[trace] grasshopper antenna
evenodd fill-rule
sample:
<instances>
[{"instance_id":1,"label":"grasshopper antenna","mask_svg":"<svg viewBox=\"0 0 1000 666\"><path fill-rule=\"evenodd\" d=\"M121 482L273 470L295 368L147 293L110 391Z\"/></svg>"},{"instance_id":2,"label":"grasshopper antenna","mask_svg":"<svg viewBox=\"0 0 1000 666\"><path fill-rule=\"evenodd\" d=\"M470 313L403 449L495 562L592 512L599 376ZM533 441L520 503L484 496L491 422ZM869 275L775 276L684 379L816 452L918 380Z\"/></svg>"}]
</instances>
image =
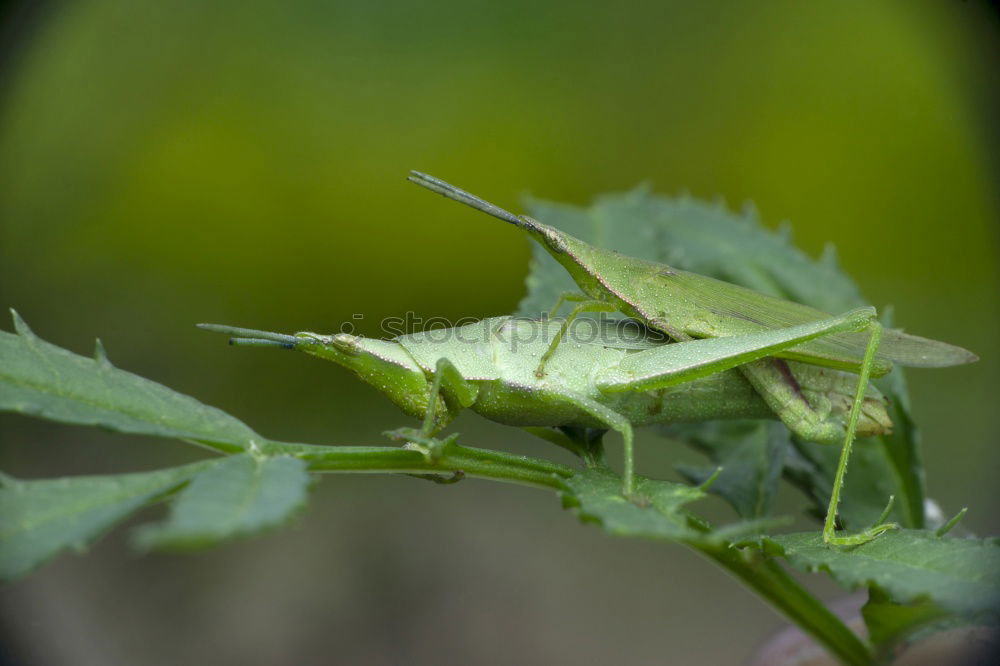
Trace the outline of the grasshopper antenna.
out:
<instances>
[{"instance_id":1,"label":"grasshopper antenna","mask_svg":"<svg viewBox=\"0 0 1000 666\"><path fill-rule=\"evenodd\" d=\"M465 204L475 209L520 227L528 226L524 219L512 213L442 180L424 173L412 170L407 179L412 182L440 194L445 197Z\"/></svg>"},{"instance_id":2,"label":"grasshopper antenna","mask_svg":"<svg viewBox=\"0 0 1000 666\"><path fill-rule=\"evenodd\" d=\"M196 325L199 329L230 335L229 344L237 346L277 347L287 349L294 349L299 341L296 336L259 330L215 324L200 323Z\"/></svg>"}]
</instances>

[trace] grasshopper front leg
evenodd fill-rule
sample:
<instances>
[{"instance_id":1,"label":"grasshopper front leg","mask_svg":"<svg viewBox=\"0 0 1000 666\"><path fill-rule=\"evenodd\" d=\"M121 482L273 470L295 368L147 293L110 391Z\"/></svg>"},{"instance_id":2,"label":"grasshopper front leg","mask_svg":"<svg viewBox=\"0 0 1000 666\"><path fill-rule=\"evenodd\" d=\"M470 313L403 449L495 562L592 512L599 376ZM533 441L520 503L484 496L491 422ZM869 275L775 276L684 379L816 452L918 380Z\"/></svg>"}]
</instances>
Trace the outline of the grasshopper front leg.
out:
<instances>
[{"instance_id":1,"label":"grasshopper front leg","mask_svg":"<svg viewBox=\"0 0 1000 666\"><path fill-rule=\"evenodd\" d=\"M576 303L584 302L593 300L592 298L582 293L574 291L565 291L560 294L552 308L548 311L547 315L549 319L553 319L557 315L563 304L571 302Z\"/></svg>"},{"instance_id":2,"label":"grasshopper front leg","mask_svg":"<svg viewBox=\"0 0 1000 666\"><path fill-rule=\"evenodd\" d=\"M428 394L427 406L420 429L404 427L383 433L389 438L414 444L431 462L438 460L445 450L455 439L456 435L440 440L432 436L437 432L461 410L474 404L479 388L473 383L466 381L452 362L443 357L437 360L432 382ZM445 397L444 409L448 415L444 424L439 417L439 402Z\"/></svg>"},{"instance_id":3,"label":"grasshopper front leg","mask_svg":"<svg viewBox=\"0 0 1000 666\"><path fill-rule=\"evenodd\" d=\"M558 331L540 360L535 372L535 376L540 379L545 376L545 367L557 349L567 331L578 316L586 312L615 312L614 306L603 301L594 300L582 295L577 295L569 292L563 294L551 311L550 316L554 315L563 302L570 301L578 301L578 305L573 308L561 325Z\"/></svg>"}]
</instances>

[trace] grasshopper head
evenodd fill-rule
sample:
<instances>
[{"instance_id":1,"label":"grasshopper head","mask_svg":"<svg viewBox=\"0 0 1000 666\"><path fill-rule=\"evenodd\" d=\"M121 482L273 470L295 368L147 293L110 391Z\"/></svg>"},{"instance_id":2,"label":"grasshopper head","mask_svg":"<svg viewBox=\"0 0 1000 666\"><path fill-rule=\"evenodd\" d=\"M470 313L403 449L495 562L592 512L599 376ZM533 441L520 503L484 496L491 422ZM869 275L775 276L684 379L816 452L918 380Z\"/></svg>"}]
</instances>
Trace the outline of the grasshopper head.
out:
<instances>
[{"instance_id":1,"label":"grasshopper head","mask_svg":"<svg viewBox=\"0 0 1000 666\"><path fill-rule=\"evenodd\" d=\"M609 301L609 289L602 278L609 270L627 274L626 278L636 273L649 273L649 262L623 256L615 252L592 246L574 237L527 216L518 216L445 181L418 171L411 171L408 180L435 192L518 227L527 232L566 269L582 291L594 300ZM612 298L621 298L618 294L611 292Z\"/></svg>"},{"instance_id":2,"label":"grasshopper head","mask_svg":"<svg viewBox=\"0 0 1000 666\"><path fill-rule=\"evenodd\" d=\"M383 393L406 413L416 418L424 417L430 399L431 385L426 374L407 350L393 340L385 341L342 333L325 335L309 332L300 332L293 335L215 324L197 324L200 329L230 335L230 344L238 346L267 347L298 350L336 363L352 371L361 379ZM442 399L436 402L435 421L442 427L454 416Z\"/></svg>"},{"instance_id":3,"label":"grasshopper head","mask_svg":"<svg viewBox=\"0 0 1000 666\"><path fill-rule=\"evenodd\" d=\"M620 296L609 288L606 277L611 276L623 275L627 281L633 276L641 278L651 270L651 264L647 261L622 255L615 251L593 246L571 235L526 216L521 216L519 226L526 231L557 261L567 270L573 280L585 294L596 300L607 301L609 296ZM654 265L653 269L662 269L666 266Z\"/></svg>"},{"instance_id":4,"label":"grasshopper head","mask_svg":"<svg viewBox=\"0 0 1000 666\"><path fill-rule=\"evenodd\" d=\"M577 240L572 237L550 226L544 224L528 216L519 216L516 224L536 240L551 254L556 258L569 250L569 240Z\"/></svg>"},{"instance_id":5,"label":"grasshopper head","mask_svg":"<svg viewBox=\"0 0 1000 666\"><path fill-rule=\"evenodd\" d=\"M405 349L395 342L370 338L343 333L325 335L308 332L301 332L294 335L297 341L295 347L301 351L336 363L352 371L362 380L383 393L406 413L417 418L423 417L429 399L430 385L424 372Z\"/></svg>"}]
</instances>

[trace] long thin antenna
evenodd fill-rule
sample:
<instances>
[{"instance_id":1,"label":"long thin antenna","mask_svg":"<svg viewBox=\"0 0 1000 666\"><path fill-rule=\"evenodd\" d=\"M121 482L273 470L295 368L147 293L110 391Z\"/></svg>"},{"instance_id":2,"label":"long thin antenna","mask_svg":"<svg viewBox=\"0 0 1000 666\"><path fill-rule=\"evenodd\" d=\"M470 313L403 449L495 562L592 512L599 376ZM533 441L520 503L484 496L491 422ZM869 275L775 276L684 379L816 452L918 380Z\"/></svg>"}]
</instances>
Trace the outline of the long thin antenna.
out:
<instances>
[{"instance_id":1,"label":"long thin antenna","mask_svg":"<svg viewBox=\"0 0 1000 666\"><path fill-rule=\"evenodd\" d=\"M230 337L229 344L233 346L266 347L273 347L285 349L295 349L295 343L280 342L272 340L267 340L256 338L248 338Z\"/></svg>"},{"instance_id":2,"label":"long thin antenna","mask_svg":"<svg viewBox=\"0 0 1000 666\"><path fill-rule=\"evenodd\" d=\"M418 171L411 171L408 180L448 198L465 204L475 209L520 227L529 226L524 219L512 213L442 180Z\"/></svg>"},{"instance_id":3,"label":"long thin antenna","mask_svg":"<svg viewBox=\"0 0 1000 666\"><path fill-rule=\"evenodd\" d=\"M230 344L241 346L276 346L293 349L301 340L295 336L291 335L224 325L201 323L196 326L201 329L231 336Z\"/></svg>"}]
</instances>

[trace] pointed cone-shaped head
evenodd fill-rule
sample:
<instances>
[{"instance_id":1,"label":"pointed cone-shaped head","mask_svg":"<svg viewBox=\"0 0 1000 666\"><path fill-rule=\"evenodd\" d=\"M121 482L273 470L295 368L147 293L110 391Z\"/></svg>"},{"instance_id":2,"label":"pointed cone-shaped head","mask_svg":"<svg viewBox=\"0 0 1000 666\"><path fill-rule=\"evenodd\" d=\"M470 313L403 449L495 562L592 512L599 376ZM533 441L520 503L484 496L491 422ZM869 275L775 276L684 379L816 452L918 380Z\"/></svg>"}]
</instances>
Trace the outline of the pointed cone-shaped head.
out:
<instances>
[{"instance_id":1,"label":"pointed cone-shaped head","mask_svg":"<svg viewBox=\"0 0 1000 666\"><path fill-rule=\"evenodd\" d=\"M430 391L430 385L425 374L405 349L395 342L362 337L344 333L329 335L302 332L295 335L295 348L306 353L334 362L352 371L362 380L384 394L406 413L417 418L422 418L426 410Z\"/></svg>"},{"instance_id":2,"label":"pointed cone-shaped head","mask_svg":"<svg viewBox=\"0 0 1000 666\"><path fill-rule=\"evenodd\" d=\"M520 216L518 225L537 241L550 255L564 267L574 281L586 295L594 299L611 303L620 311L640 319L643 315L635 310L633 294L628 293L629 289L621 290L619 284L639 288L658 272L670 268L664 265L625 255L613 250L593 246L571 235L526 216Z\"/></svg>"}]
</instances>

